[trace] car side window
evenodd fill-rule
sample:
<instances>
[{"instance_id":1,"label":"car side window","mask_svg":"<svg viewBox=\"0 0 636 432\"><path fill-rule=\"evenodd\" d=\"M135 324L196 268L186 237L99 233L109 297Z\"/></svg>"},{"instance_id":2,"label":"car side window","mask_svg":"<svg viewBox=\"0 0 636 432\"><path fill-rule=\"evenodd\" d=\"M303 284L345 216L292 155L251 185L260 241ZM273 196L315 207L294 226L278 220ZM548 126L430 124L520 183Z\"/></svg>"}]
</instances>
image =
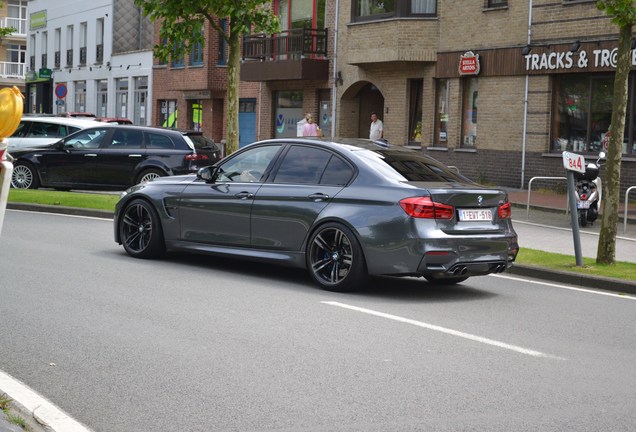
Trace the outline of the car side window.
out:
<instances>
[{"instance_id":1,"label":"car side window","mask_svg":"<svg viewBox=\"0 0 636 432\"><path fill-rule=\"evenodd\" d=\"M88 149L95 149L99 148L102 141L108 131L107 129L92 129L80 132L74 135L65 141L65 148Z\"/></svg>"},{"instance_id":2,"label":"car side window","mask_svg":"<svg viewBox=\"0 0 636 432\"><path fill-rule=\"evenodd\" d=\"M330 152L320 149L304 146L292 146L285 156L277 172L273 182L278 183L313 184L319 184L327 166L332 156Z\"/></svg>"},{"instance_id":3,"label":"car side window","mask_svg":"<svg viewBox=\"0 0 636 432\"><path fill-rule=\"evenodd\" d=\"M348 164L338 157L333 154L329 161L320 181L320 184L344 186L350 181L354 173L353 169Z\"/></svg>"},{"instance_id":4,"label":"car side window","mask_svg":"<svg viewBox=\"0 0 636 432\"><path fill-rule=\"evenodd\" d=\"M263 181L263 176L267 171L279 150L281 145L271 145L269 146L261 146L249 149L233 157L219 167L217 178L217 182L259 182Z\"/></svg>"},{"instance_id":5,"label":"car side window","mask_svg":"<svg viewBox=\"0 0 636 432\"><path fill-rule=\"evenodd\" d=\"M116 130L113 134L109 149L138 149L142 148L143 142L143 135L141 131L137 130L129 129L124 130Z\"/></svg>"},{"instance_id":6,"label":"car side window","mask_svg":"<svg viewBox=\"0 0 636 432\"><path fill-rule=\"evenodd\" d=\"M28 130L29 122L26 122L22 121L18 126L11 136L13 137L17 137L24 136L22 135L26 132L27 128Z\"/></svg>"},{"instance_id":7,"label":"car side window","mask_svg":"<svg viewBox=\"0 0 636 432\"><path fill-rule=\"evenodd\" d=\"M147 138L146 145L147 148L158 149L174 149L175 146L172 140L167 136L161 134L155 133L147 133L146 138Z\"/></svg>"}]
</instances>

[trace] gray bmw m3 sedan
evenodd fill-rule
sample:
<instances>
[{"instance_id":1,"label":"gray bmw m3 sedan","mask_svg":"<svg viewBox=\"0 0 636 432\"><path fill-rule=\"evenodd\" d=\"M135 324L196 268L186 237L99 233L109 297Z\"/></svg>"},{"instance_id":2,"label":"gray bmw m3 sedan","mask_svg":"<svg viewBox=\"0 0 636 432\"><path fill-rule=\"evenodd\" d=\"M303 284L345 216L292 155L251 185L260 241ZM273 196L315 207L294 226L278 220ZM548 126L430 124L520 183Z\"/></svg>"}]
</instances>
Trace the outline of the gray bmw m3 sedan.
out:
<instances>
[{"instance_id":1,"label":"gray bmw m3 sedan","mask_svg":"<svg viewBox=\"0 0 636 432\"><path fill-rule=\"evenodd\" d=\"M423 153L398 146L388 146L361 139L316 139L290 138L260 141L246 147L211 166L202 168L195 174L160 178L128 188L117 204L114 225L115 240L134 258L153 258L172 250L213 254L304 268L321 288L334 291L348 291L364 285L369 276L421 276L434 283L456 284L470 277L501 272L512 266L519 249L511 218L511 208L506 191L482 186L464 177Z\"/></svg>"}]
</instances>

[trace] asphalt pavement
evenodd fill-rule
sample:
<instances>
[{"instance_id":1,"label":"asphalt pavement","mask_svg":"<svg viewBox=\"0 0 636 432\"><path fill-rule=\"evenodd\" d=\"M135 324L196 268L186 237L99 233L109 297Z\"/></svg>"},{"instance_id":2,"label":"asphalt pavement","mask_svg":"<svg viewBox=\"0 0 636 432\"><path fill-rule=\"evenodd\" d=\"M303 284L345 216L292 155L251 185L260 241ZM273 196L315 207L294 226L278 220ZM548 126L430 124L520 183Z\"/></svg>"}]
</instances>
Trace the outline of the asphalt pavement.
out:
<instances>
[{"instance_id":1,"label":"asphalt pavement","mask_svg":"<svg viewBox=\"0 0 636 432\"><path fill-rule=\"evenodd\" d=\"M532 192L529 198L527 191L521 190L509 190L509 196L513 206L513 224L518 234L520 247L571 255L574 262L574 238L571 226L571 216L567 210L567 201L565 195L554 194L546 192ZM525 277L575 285L584 288L609 290L617 292L636 294L636 281L625 281L617 279L595 277L516 264L507 272ZM628 223L624 225L622 217L625 208L620 208L619 226L617 226L616 253L616 260L636 263L636 205L630 205L628 209ZM79 209L56 206L45 206L16 203L8 203L7 208L12 209L61 213L104 218L112 218L112 212ZM595 258L598 244L600 220L588 227L580 229L581 256ZM5 415L0 410L0 432L14 432L22 429L8 421ZM41 427L30 420L32 432L50 431L50 428ZM30 413L23 413L27 418Z\"/></svg>"}]
</instances>

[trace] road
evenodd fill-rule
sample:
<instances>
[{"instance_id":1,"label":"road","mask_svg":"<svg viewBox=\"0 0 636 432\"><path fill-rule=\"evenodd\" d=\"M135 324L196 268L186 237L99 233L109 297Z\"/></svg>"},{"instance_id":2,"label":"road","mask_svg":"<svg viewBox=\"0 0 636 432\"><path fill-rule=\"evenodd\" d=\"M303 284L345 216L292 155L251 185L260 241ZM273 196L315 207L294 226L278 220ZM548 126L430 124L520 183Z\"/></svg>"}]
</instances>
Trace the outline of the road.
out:
<instances>
[{"instance_id":1,"label":"road","mask_svg":"<svg viewBox=\"0 0 636 432\"><path fill-rule=\"evenodd\" d=\"M439 431L631 431L636 430L636 297L580 291L568 287L504 275L472 278L455 288L441 288L416 279L378 279L357 294L334 294L314 288L305 272L218 258L175 255L157 261L132 260L112 241L112 221L36 213L7 211L0 255L0 370L21 381L93 431Z\"/></svg>"}]
</instances>

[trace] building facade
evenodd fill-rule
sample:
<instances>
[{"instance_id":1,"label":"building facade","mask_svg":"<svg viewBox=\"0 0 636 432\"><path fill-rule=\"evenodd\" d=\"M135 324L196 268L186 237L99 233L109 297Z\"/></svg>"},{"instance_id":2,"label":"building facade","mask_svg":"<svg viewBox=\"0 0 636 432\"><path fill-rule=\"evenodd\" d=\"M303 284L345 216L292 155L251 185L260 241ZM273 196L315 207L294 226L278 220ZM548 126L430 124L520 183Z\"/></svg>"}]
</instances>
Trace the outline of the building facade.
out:
<instances>
[{"instance_id":1,"label":"building facade","mask_svg":"<svg viewBox=\"0 0 636 432\"><path fill-rule=\"evenodd\" d=\"M25 113L40 113L88 112L100 117L114 117L127 118L139 125L150 125L152 121L152 56L153 28L132 0L96 0L89 3L70 0L30 0L28 4L28 16L29 26L27 44L28 54Z\"/></svg>"},{"instance_id":2,"label":"building facade","mask_svg":"<svg viewBox=\"0 0 636 432\"><path fill-rule=\"evenodd\" d=\"M0 45L0 88L6 87L17 86L24 94L25 88L26 54L27 18L27 0L4 0L0 2L0 28L10 28L15 30L12 33L2 38Z\"/></svg>"}]
</instances>

